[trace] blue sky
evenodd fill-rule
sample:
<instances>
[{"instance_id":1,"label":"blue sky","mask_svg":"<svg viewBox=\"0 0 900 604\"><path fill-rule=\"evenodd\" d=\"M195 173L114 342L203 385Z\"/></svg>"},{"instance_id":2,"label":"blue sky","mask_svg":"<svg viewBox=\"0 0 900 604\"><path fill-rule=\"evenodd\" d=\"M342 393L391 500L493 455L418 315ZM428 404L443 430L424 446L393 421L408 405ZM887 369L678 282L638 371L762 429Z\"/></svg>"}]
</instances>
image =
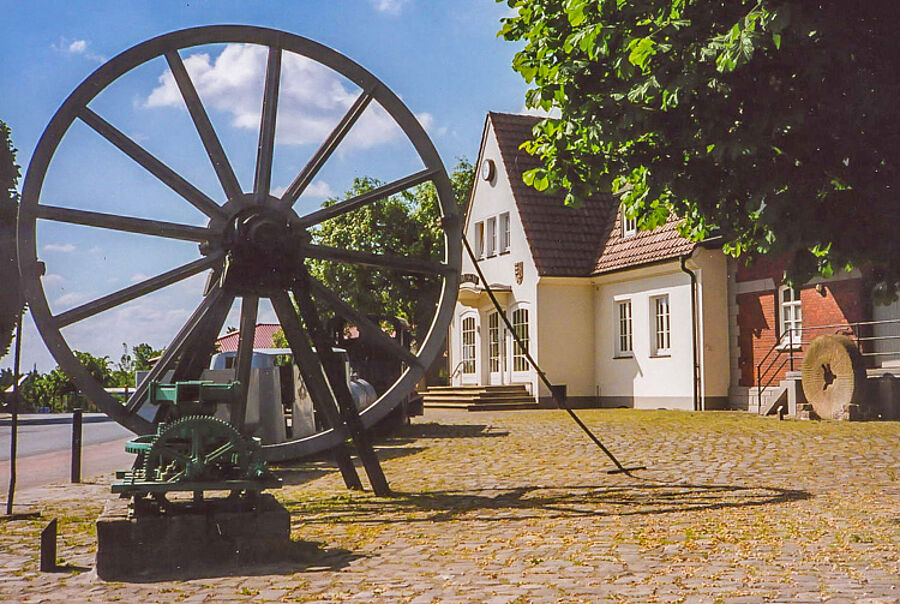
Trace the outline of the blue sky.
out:
<instances>
[{"instance_id":1,"label":"blue sky","mask_svg":"<svg viewBox=\"0 0 900 604\"><path fill-rule=\"evenodd\" d=\"M526 85L510 66L516 46L497 38L500 20L510 9L490 0L297 0L280 2L223 0L160 1L5 1L0 29L0 119L10 125L23 174L45 125L72 90L104 61L148 38L185 27L225 23L266 26L289 31L327 45L361 64L399 95L426 128L449 170L461 155L474 162L486 111L522 112ZM43 221L38 222L38 255L48 266L42 283L54 314L197 258L195 244ZM202 225L204 217L85 125L77 122L68 132L50 166L40 203ZM212 197L218 184L163 59L157 59L122 77L92 102L90 107ZM234 45L205 47L181 53L245 191L251 186L265 53L260 47ZM284 61L273 179L275 191L287 184L357 95L354 86L333 73L299 58ZM118 359L124 342L165 346L196 305L204 285L201 275L66 328L63 333L71 347ZM399 131L372 106L300 201L312 207L329 195L342 193L355 176L367 175L387 181L417 171L416 159ZM30 322L24 338L23 366L48 370L55 365ZM262 307L260 321L274 318L268 307Z\"/></svg>"}]
</instances>

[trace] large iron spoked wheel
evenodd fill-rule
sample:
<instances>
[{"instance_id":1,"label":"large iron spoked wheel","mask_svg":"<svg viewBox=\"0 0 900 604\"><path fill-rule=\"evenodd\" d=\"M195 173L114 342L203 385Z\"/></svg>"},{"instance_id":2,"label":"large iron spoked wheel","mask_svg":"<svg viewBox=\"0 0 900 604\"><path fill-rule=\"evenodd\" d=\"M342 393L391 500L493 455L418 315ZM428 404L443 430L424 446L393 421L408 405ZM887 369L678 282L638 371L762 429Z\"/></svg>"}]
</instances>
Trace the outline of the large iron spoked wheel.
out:
<instances>
[{"instance_id":1,"label":"large iron spoked wheel","mask_svg":"<svg viewBox=\"0 0 900 604\"><path fill-rule=\"evenodd\" d=\"M241 298L240 338L235 375L247 387L259 298L269 297L303 374L322 376L321 361L316 354L295 311L290 291L327 308L356 326L387 353L399 356L407 367L395 383L361 415L363 425L369 428L395 408L410 393L438 352L451 318L457 288L460 257L459 218L446 170L425 131L399 98L364 68L340 54L308 39L276 30L244 26L213 26L182 30L154 38L125 51L96 70L64 101L43 134L26 173L18 229L19 258L27 299L41 335L58 363L86 396L120 424L141 435L156 431L144 403L149 383L174 370L174 380L197 379L209 360L209 353L236 298ZM51 313L40 277L44 266L37 258L36 225L43 220L198 242L198 259L58 314ZM147 377L124 405L106 392L77 360L60 329L209 270L215 284L206 291L200 304L175 336ZM84 123L209 217L205 228L130 216L127 206L118 215L56 206L53 200L41 200L43 182L60 141L77 119ZM210 198L92 110L89 103L117 78L158 56L166 59L223 191L217 199ZM268 49L253 190L242 190L178 51L206 44L253 43ZM284 53L295 53L325 66L356 84L363 91L304 167L298 166L296 178L280 197L272 195L271 181L281 60ZM309 230L316 225L429 180L437 190L444 233L445 256L442 262L361 252L312 244ZM376 101L402 130L424 165L424 169L364 194L300 216L294 209L295 203L371 102ZM304 267L306 258L369 266L402 274L424 274L440 279L441 289L429 330L413 354L406 350L328 288L308 275ZM264 455L271 460L294 458L327 450L343 441L342 435L331 429L302 439L265 446ZM333 406L331 391L320 383L312 397ZM265 280L251 268L265 266ZM221 281L227 258L230 279Z\"/></svg>"}]
</instances>

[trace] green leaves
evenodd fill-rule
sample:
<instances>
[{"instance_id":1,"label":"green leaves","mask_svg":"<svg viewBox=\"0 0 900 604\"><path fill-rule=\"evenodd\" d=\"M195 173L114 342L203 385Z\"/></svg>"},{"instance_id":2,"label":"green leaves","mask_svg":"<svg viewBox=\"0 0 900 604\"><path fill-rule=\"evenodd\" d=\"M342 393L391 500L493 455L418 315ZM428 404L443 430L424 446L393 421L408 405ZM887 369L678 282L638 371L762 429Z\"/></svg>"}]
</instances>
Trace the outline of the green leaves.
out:
<instances>
[{"instance_id":1,"label":"green leaves","mask_svg":"<svg viewBox=\"0 0 900 604\"><path fill-rule=\"evenodd\" d=\"M885 13L879 3L856 4L850 12L843 3L793 0L732 0L712 3L693 0L511 0L516 13L503 21L501 36L524 44L512 66L532 85L526 97L528 106L560 110L560 120L542 122L524 148L541 159L542 166L525 174L526 183L540 190L566 190L569 204L595 192L618 190L641 226L654 226L670 211L682 220L682 232L695 240L716 232L726 238L725 250L736 255L791 254L798 258L797 276L808 275L810 265L822 275L848 264L880 266L873 279L900 284L900 264L885 261L900 256L900 239L895 235L900 216L895 199L900 186L900 124L894 107L900 91L900 41L893 27L900 8ZM816 259L811 263L801 260L807 252Z\"/></svg>"}]
</instances>

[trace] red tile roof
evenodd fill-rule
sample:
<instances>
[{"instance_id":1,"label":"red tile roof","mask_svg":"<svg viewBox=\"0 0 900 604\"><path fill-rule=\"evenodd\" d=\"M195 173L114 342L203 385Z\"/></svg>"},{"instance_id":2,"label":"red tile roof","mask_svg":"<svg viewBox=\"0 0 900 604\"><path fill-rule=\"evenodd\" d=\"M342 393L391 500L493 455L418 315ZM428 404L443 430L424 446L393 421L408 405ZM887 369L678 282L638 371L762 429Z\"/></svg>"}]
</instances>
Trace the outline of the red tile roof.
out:
<instances>
[{"instance_id":1,"label":"red tile roof","mask_svg":"<svg viewBox=\"0 0 900 604\"><path fill-rule=\"evenodd\" d=\"M693 243L677 234L677 221L672 220L662 227L651 231L640 231L635 235L624 239L620 238L618 199L608 194L599 194L584 201L580 208L564 206L564 193L539 192L521 181L523 172L539 166L539 159L519 148L521 144L532 137L532 128L541 118L530 116L490 112L488 116L497 138L502 158L538 273L543 276L588 276L674 258L691 250Z\"/></svg>"},{"instance_id":2,"label":"red tile roof","mask_svg":"<svg viewBox=\"0 0 900 604\"><path fill-rule=\"evenodd\" d=\"M276 323L271 324L265 323L256 325L253 349L277 348L273 345L272 340L275 333L280 329L280 325ZM216 342L218 352L236 352L238 347L240 332L234 331L218 338Z\"/></svg>"}]
</instances>

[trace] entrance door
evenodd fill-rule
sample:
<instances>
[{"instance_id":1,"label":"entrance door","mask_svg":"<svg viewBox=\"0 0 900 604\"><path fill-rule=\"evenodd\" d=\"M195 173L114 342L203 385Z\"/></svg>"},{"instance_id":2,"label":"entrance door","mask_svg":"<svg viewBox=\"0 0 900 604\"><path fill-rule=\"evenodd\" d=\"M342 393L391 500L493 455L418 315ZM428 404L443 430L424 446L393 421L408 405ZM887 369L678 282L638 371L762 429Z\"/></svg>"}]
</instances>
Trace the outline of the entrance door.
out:
<instances>
[{"instance_id":1,"label":"entrance door","mask_svg":"<svg viewBox=\"0 0 900 604\"><path fill-rule=\"evenodd\" d=\"M500 319L499 315L496 311L488 314L488 383L492 385L500 385L505 383L506 365L506 350L503 325Z\"/></svg>"}]
</instances>

